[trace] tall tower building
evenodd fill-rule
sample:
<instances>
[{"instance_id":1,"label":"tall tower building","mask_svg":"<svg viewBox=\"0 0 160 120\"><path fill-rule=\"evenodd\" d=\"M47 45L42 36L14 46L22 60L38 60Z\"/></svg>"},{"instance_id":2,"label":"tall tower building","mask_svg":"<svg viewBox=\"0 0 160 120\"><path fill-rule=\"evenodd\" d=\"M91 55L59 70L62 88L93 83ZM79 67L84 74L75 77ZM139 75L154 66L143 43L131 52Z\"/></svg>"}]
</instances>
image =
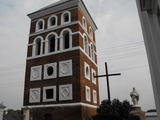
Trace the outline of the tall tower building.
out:
<instances>
[{"instance_id":1,"label":"tall tower building","mask_svg":"<svg viewBox=\"0 0 160 120\"><path fill-rule=\"evenodd\" d=\"M93 77L98 73L97 64L96 44L95 37L95 31L98 29L82 0L61 0L28 15L31 20L31 25L29 37L27 58L26 65L25 83L24 96L24 111L26 115L26 120L65 120L63 119L72 120L85 120L91 116L96 114L96 109L99 104L99 96L98 79Z\"/></svg>"}]
</instances>

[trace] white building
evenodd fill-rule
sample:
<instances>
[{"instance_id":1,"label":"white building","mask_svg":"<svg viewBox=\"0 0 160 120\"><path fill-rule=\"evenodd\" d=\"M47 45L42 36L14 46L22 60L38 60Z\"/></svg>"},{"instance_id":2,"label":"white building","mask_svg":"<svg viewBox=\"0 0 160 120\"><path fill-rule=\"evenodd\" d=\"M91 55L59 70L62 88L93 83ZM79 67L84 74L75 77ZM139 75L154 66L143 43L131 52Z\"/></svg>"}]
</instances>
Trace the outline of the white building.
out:
<instances>
[{"instance_id":1,"label":"white building","mask_svg":"<svg viewBox=\"0 0 160 120\"><path fill-rule=\"evenodd\" d=\"M146 119L147 120L160 120L157 115L157 112L155 111L150 111L145 113Z\"/></svg>"},{"instance_id":2,"label":"white building","mask_svg":"<svg viewBox=\"0 0 160 120\"><path fill-rule=\"evenodd\" d=\"M160 0L136 0L138 9L139 15L141 22L142 29L143 33L144 39L145 44L148 58L150 70L151 73L152 83L154 94L157 111L159 117L160 119L160 8L159 10L160 4Z\"/></svg>"}]
</instances>

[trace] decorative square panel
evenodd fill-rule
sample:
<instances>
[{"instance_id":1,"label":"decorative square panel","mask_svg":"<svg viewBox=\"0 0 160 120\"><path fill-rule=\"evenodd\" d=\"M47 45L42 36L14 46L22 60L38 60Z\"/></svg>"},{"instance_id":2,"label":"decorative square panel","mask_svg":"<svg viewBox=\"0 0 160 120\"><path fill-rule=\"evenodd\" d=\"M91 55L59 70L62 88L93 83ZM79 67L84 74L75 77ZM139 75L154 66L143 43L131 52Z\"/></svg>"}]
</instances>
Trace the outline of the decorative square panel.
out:
<instances>
[{"instance_id":1,"label":"decorative square panel","mask_svg":"<svg viewBox=\"0 0 160 120\"><path fill-rule=\"evenodd\" d=\"M89 80L90 80L90 67L85 61L84 64L84 70L85 78Z\"/></svg>"},{"instance_id":2,"label":"decorative square panel","mask_svg":"<svg viewBox=\"0 0 160 120\"><path fill-rule=\"evenodd\" d=\"M42 72L42 66L40 65L41 66L37 66L31 67L30 80L32 81L41 80Z\"/></svg>"},{"instance_id":3,"label":"decorative square panel","mask_svg":"<svg viewBox=\"0 0 160 120\"><path fill-rule=\"evenodd\" d=\"M93 76L96 76L96 72L93 68L92 70L92 83L96 84L96 78Z\"/></svg>"},{"instance_id":4,"label":"decorative square panel","mask_svg":"<svg viewBox=\"0 0 160 120\"><path fill-rule=\"evenodd\" d=\"M56 86L47 86L49 87L44 87L43 90L43 102L57 101L56 100Z\"/></svg>"},{"instance_id":5,"label":"decorative square panel","mask_svg":"<svg viewBox=\"0 0 160 120\"><path fill-rule=\"evenodd\" d=\"M32 88L30 89L29 98L29 103L35 103L40 102L40 88Z\"/></svg>"},{"instance_id":6,"label":"decorative square panel","mask_svg":"<svg viewBox=\"0 0 160 120\"><path fill-rule=\"evenodd\" d=\"M57 76L57 63L51 63L49 64L45 64L44 67L44 79L49 79L58 77Z\"/></svg>"},{"instance_id":7,"label":"decorative square panel","mask_svg":"<svg viewBox=\"0 0 160 120\"><path fill-rule=\"evenodd\" d=\"M61 101L68 100L72 100L72 84L67 84L69 85L60 85L59 88L59 100Z\"/></svg>"},{"instance_id":8,"label":"decorative square panel","mask_svg":"<svg viewBox=\"0 0 160 120\"><path fill-rule=\"evenodd\" d=\"M72 76L72 60L66 60L68 61L63 61L59 62L59 77Z\"/></svg>"}]
</instances>

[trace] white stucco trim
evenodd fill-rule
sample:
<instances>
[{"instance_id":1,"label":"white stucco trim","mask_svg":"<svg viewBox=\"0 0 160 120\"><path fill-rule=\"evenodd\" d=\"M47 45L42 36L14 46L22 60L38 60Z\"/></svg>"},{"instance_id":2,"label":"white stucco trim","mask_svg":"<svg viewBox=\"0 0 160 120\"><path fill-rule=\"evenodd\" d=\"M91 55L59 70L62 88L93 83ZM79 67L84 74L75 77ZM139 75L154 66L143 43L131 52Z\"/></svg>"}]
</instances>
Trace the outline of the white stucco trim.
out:
<instances>
[{"instance_id":1,"label":"white stucco trim","mask_svg":"<svg viewBox=\"0 0 160 120\"><path fill-rule=\"evenodd\" d=\"M53 52L45 54L37 56L27 57L27 60L36 59L34 58L39 58L43 57L57 54L62 53L63 53L76 50L80 50L80 49L79 45L78 47L72 47L72 48L59 51L54 52L52 53Z\"/></svg>"},{"instance_id":2,"label":"white stucco trim","mask_svg":"<svg viewBox=\"0 0 160 120\"><path fill-rule=\"evenodd\" d=\"M63 53L71 51L79 50L83 52L87 57L91 62L92 60L92 63L96 66L98 65L87 55L81 47L77 46L78 47L73 47L70 49L66 49L64 50L51 53L49 53L37 56L29 57L26 58L26 60L29 60L43 57L57 54L62 53Z\"/></svg>"},{"instance_id":3,"label":"white stucco trim","mask_svg":"<svg viewBox=\"0 0 160 120\"><path fill-rule=\"evenodd\" d=\"M83 30L86 34L89 39L95 44L93 45L97 45L95 43L86 30L85 30L80 21L75 21L73 22L72 22L64 24L50 28L46 29L42 31L37 32L29 34L29 38L30 37L41 34L47 32L55 30L62 28L71 26L72 25L79 24ZM81 32L79 31L77 31L81 33L81 36L83 36Z\"/></svg>"},{"instance_id":4,"label":"white stucco trim","mask_svg":"<svg viewBox=\"0 0 160 120\"><path fill-rule=\"evenodd\" d=\"M61 25L57 26L52 28L46 29L42 31L37 32L29 34L29 38L30 37L40 34L44 33L55 30L62 28L71 26L72 25L79 24L79 21L75 21L73 22L68 23Z\"/></svg>"},{"instance_id":5,"label":"white stucco trim","mask_svg":"<svg viewBox=\"0 0 160 120\"><path fill-rule=\"evenodd\" d=\"M79 106L83 106L87 107L94 108L96 109L98 106L85 103L80 102L78 103L74 103L62 104L58 104L44 105L40 105L26 106L22 107L25 108L39 108L52 107L66 107Z\"/></svg>"}]
</instances>

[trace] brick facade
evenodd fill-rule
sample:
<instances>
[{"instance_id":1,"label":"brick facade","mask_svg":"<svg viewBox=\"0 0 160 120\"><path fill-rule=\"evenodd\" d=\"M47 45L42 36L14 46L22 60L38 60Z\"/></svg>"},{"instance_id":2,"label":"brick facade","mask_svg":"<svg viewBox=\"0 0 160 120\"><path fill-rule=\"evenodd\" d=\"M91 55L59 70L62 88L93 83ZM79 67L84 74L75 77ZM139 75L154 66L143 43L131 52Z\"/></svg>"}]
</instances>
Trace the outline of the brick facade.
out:
<instances>
[{"instance_id":1,"label":"brick facade","mask_svg":"<svg viewBox=\"0 0 160 120\"><path fill-rule=\"evenodd\" d=\"M25 80L24 99L24 107L30 106L30 119L35 120L45 120L45 114L48 114L52 116L54 120L65 120L63 119L71 120L75 119L80 120L88 118L96 114L96 108L99 104L99 95L98 78L95 85L92 81L92 68L98 75L98 69L96 64L97 62L96 53L95 38L95 34L93 31L93 39L89 35L89 27L91 24L88 19L86 19L87 25L87 32L82 27L82 18L83 16L87 18L81 9L77 6L73 6L66 9L61 8L61 10L51 14L47 14L43 16L39 17L35 19L31 19L31 24L29 40L28 45L27 59L26 66ZM61 51L60 46L61 32L66 28L72 31L71 37L72 35L72 48L68 49L76 48L75 50ZM58 37L57 40L57 53L53 54L46 54L45 50L46 44L46 39L47 35L52 32L56 33ZM72 62L72 75L61 77L59 67L60 69L60 61L71 60ZM44 94L43 87L54 86L56 87L56 100L47 102L43 101ZM44 79L44 66L50 63L56 63L56 78ZM66 100L60 100L60 86L64 85L68 85L72 85L72 99ZM89 45L89 55L86 54L84 50L84 43L83 36L84 32L88 38L88 44L93 43L94 47L94 54L95 60L91 60L90 49ZM35 38L40 37L44 40L41 42L43 50L39 56L33 56L34 42ZM39 102L30 102L30 90L34 88L40 88L40 98ZM36 66L41 66L41 79L33 81L31 79L31 69ZM48 29L47 26L49 17L53 14L57 16L58 21L57 25L55 29ZM62 13L67 10L71 13L71 19L70 23L65 25L61 25L61 17ZM44 30L40 32L35 32L36 24L39 19L43 19L45 24L44 26ZM89 66L90 80L85 79L85 70L84 65L86 62ZM91 95L90 101L86 101L86 86L90 87L90 97ZM66 104L71 104L82 103L88 105L86 106L81 105L77 106L69 106L61 107L61 105ZM59 106L41 107L33 107L36 106L41 106L44 105L57 105ZM94 101L93 91L96 91L97 95L96 96L96 104Z\"/></svg>"}]
</instances>

